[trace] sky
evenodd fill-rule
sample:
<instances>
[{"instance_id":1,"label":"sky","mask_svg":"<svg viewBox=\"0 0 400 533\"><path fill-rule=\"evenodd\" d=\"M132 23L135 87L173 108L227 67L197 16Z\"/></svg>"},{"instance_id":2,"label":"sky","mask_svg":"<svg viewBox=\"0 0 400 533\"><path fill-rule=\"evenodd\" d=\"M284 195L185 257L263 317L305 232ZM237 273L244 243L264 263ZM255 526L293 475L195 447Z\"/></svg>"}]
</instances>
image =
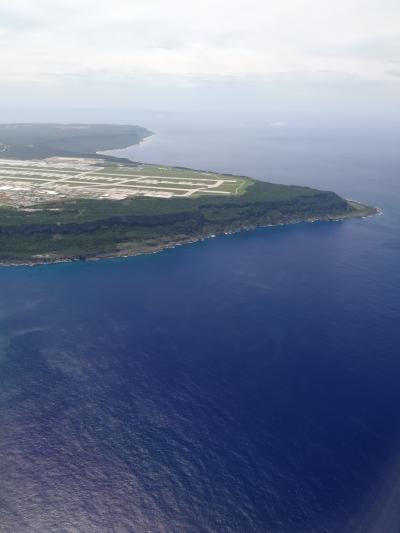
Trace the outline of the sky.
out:
<instances>
[{"instance_id":1,"label":"sky","mask_svg":"<svg viewBox=\"0 0 400 533\"><path fill-rule=\"evenodd\" d=\"M400 0L224 0L12 0L0 0L0 109L39 107L137 109L256 111L285 110L394 116L400 115Z\"/></svg>"}]
</instances>

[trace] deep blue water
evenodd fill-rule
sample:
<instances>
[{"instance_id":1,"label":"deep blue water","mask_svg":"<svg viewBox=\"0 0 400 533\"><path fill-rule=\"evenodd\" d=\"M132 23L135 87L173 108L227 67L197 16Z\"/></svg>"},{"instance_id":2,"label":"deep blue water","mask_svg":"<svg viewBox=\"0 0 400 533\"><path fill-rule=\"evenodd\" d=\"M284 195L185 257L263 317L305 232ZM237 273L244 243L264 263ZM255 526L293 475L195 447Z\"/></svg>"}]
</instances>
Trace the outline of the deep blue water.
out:
<instances>
[{"instance_id":1,"label":"deep blue water","mask_svg":"<svg viewBox=\"0 0 400 533\"><path fill-rule=\"evenodd\" d=\"M155 118L149 125L161 134L129 152L131 158L249 174L278 181L316 185L382 207L385 215L364 220L270 228L222 237L148 256L89 263L0 269L0 480L0 530L7 532L88 532L97 531L331 533L352 532L395 533L400 526L400 158L397 133L385 130L271 128L261 125L237 128L217 126L206 130Z\"/></svg>"}]
</instances>

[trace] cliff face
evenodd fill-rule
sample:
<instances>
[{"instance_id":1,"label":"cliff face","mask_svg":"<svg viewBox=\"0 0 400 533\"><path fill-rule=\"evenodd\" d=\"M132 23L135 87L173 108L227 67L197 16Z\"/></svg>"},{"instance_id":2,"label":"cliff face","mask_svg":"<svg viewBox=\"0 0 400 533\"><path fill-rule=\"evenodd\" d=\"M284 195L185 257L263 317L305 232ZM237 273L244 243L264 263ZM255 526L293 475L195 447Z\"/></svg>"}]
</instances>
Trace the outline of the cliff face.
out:
<instances>
[{"instance_id":1,"label":"cliff face","mask_svg":"<svg viewBox=\"0 0 400 533\"><path fill-rule=\"evenodd\" d=\"M77 202L67 205L64 212L59 204L58 211L54 211L54 205L48 211L25 214L7 210L2 219L0 214L0 261L4 263L11 262L43 262L77 258L81 259L95 257L142 253L157 250L177 243L199 239L215 234L276 224L294 223L309 220L322 219L326 220L365 214L361 209L357 214L351 204L334 193L304 189L305 194L288 194L294 191L284 190L286 198L273 199L255 182L254 189L250 186L248 194L228 199L213 198L177 201L161 200L147 202L142 199L137 199L123 203L98 202Z\"/></svg>"},{"instance_id":2,"label":"cliff face","mask_svg":"<svg viewBox=\"0 0 400 533\"><path fill-rule=\"evenodd\" d=\"M287 217L309 217L327 214L343 213L350 210L349 204L333 192L323 192L311 196L298 197L285 201L270 201L248 202L244 197L242 202L228 202L215 205L207 203L196 205L190 210L181 210L171 213L129 215L125 214L84 222L60 222L55 214L53 223L36 223L27 217L27 223L0 225L0 235L6 236L19 235L28 236L38 234L63 234L68 235L94 232L102 229L117 228L159 228L159 230L166 226L185 223L192 227L198 228L208 225L247 223L256 223L261 219L269 218L278 221Z\"/></svg>"}]
</instances>

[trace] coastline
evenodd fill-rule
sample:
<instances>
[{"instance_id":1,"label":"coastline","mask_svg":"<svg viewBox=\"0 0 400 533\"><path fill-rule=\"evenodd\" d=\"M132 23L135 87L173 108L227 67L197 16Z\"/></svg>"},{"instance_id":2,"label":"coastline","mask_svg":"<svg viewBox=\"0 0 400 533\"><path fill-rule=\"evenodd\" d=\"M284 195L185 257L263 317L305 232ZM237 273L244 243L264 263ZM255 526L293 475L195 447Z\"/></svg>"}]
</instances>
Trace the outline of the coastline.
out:
<instances>
[{"instance_id":1,"label":"coastline","mask_svg":"<svg viewBox=\"0 0 400 533\"><path fill-rule=\"evenodd\" d=\"M120 148L101 151L97 151L96 154L98 156L114 159L120 160L124 160L128 163L134 163L137 162L127 157L126 158L126 154L119 154L116 152L124 152L132 148L137 148L155 138L158 134L158 132L150 131L149 129L150 134L142 138L139 142Z\"/></svg>"},{"instance_id":2,"label":"coastline","mask_svg":"<svg viewBox=\"0 0 400 533\"><path fill-rule=\"evenodd\" d=\"M165 250L172 249L181 246L198 243L212 238L231 235L258 229L283 226L290 226L294 224L324 222L338 222L351 219L364 219L383 214L383 209L376 207L371 207L354 200L347 200L353 204L357 204L363 211L359 213L354 212L340 216L334 215L326 215L319 217L311 217L304 219L299 219L288 222L264 225L260 224L250 225L245 225L225 231L217 231L214 233L203 234L195 237L191 236L174 240L164 243L159 243L150 248L146 249L146 247L129 250L129 246L125 249L118 252L107 253L90 256L69 257L61 258L38 258L34 260L8 261L0 261L0 267L30 267L48 265L63 263L88 262L121 258L126 258L159 253Z\"/></svg>"},{"instance_id":3,"label":"coastline","mask_svg":"<svg viewBox=\"0 0 400 533\"><path fill-rule=\"evenodd\" d=\"M159 168L154 169L155 164L145 164L133 161L127 152L155 136L155 132L136 126L87 126L91 133L84 147L92 148L91 156L115 164L128 166L128 175L132 167L142 166L155 181L134 186L127 178L122 181L137 189L144 188L141 193L149 197L142 201L129 194L123 196L124 202L117 202L122 195L97 193L92 197L86 195L92 185L90 175L87 180L80 175L71 180L71 186L78 186L79 195L61 196L66 199L61 206L39 196L25 197L26 193L15 193L9 206L5 203L0 228L0 266L28 266L135 256L153 253L221 235L253 230L258 228L309 222L343 220L349 218L359 218L379 214L379 210L355 201L343 199L332 191L324 191L298 185L286 185L257 180L249 177L195 170L184 167L164 167L168 173L160 175ZM105 175L99 177L99 190L110 188L120 194L124 185L114 183L116 178ZM108 146L120 146L97 153L95 146L100 146L97 138L101 132L103 145L105 132L110 139ZM19 207L26 205L27 199L33 205L45 203L44 209L30 209L28 214L18 212ZM40 128L36 135L54 135L53 125ZM246 186L232 189L231 180L240 179ZM137 142L124 147L128 134L136 136ZM199 171L210 173L214 180L198 176ZM184 205L180 196L192 196ZM225 188L209 191L210 187L220 187L223 183ZM52 211L63 211L59 216L53 216ZM175 176L177 168L183 175ZM174 168L173 176L167 174ZM179 182L169 182L177 179L184 180ZM97 199L105 200L98 205ZM169 200L164 202L165 194Z\"/></svg>"}]
</instances>

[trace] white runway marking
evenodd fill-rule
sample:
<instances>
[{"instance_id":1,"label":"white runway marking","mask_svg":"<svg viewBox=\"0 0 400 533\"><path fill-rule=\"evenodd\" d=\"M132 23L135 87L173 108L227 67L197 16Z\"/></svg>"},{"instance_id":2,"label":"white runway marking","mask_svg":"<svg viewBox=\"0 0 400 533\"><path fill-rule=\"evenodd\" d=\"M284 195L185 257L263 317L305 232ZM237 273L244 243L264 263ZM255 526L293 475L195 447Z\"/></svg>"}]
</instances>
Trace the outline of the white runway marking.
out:
<instances>
[{"instance_id":1,"label":"white runway marking","mask_svg":"<svg viewBox=\"0 0 400 533\"><path fill-rule=\"evenodd\" d=\"M122 167L114 166L108 171L106 162L99 160L64 158L52 158L45 160L9 160L0 158L0 202L6 196L10 204L27 205L43 200L43 195L77 198L82 197L119 199L131 196L141 195L160 198L185 197L204 194L228 195L237 194L245 184L245 179L230 177L199 171L174 169L144 165L132 167ZM118 170L124 168L124 173Z\"/></svg>"}]
</instances>

